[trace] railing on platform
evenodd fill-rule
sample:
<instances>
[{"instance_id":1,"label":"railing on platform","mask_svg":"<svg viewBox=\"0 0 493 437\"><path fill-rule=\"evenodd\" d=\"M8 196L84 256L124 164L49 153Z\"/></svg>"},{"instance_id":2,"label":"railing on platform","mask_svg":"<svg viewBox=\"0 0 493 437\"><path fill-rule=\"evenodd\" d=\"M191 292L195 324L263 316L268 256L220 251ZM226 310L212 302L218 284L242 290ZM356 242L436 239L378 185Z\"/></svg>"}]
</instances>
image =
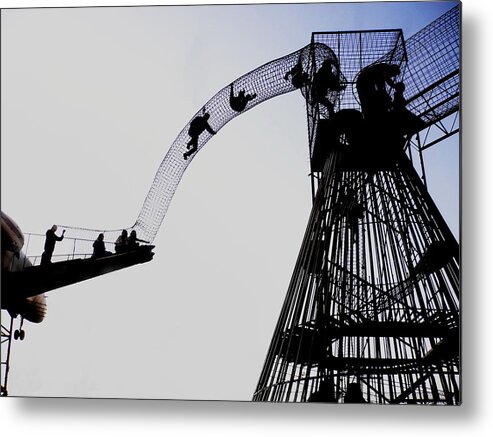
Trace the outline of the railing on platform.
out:
<instances>
[{"instance_id":1,"label":"railing on platform","mask_svg":"<svg viewBox=\"0 0 493 437\"><path fill-rule=\"evenodd\" d=\"M91 257L93 253L93 246L94 240L84 238L64 237L63 241L57 241L55 247L51 260L53 263L78 259L86 259ZM23 258L23 267L30 267L29 263L33 266L40 266L46 238L45 234L33 233L24 233L25 239L25 244L23 248L24 257ZM105 241L105 247L107 251L114 253L115 249L115 243L111 241Z\"/></svg>"}]
</instances>

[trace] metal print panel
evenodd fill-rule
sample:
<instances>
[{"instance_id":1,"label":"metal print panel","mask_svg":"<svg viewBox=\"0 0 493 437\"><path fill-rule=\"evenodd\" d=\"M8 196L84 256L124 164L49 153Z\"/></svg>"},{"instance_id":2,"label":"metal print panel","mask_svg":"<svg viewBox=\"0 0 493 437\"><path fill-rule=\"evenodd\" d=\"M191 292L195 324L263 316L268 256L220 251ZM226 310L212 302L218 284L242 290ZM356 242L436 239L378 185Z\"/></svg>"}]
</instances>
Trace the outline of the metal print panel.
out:
<instances>
[{"instance_id":1,"label":"metal print panel","mask_svg":"<svg viewBox=\"0 0 493 437\"><path fill-rule=\"evenodd\" d=\"M2 192L2 396L220 400L291 402L460 405L460 356L459 161L460 3L454 2L377 2L305 4L2 9L2 36Z\"/></svg>"}]
</instances>

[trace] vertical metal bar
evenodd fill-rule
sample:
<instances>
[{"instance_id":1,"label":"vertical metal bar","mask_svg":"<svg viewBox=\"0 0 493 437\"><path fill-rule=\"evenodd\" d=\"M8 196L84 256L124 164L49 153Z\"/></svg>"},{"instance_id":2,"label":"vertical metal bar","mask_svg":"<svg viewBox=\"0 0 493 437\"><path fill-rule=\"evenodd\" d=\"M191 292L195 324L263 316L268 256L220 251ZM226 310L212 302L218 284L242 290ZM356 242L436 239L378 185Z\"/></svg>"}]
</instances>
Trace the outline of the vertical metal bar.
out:
<instances>
[{"instance_id":1,"label":"vertical metal bar","mask_svg":"<svg viewBox=\"0 0 493 437\"><path fill-rule=\"evenodd\" d=\"M29 232L28 237L25 250L24 253L23 270L25 267L26 261L28 258L28 251L31 235Z\"/></svg>"},{"instance_id":2,"label":"vertical metal bar","mask_svg":"<svg viewBox=\"0 0 493 437\"><path fill-rule=\"evenodd\" d=\"M4 364L5 366L5 372L3 384L3 388L5 391L5 396L7 395L8 391L8 379L10 367L11 346L12 342L13 318L14 317L10 317L10 325L8 333L8 338L7 353L6 360Z\"/></svg>"},{"instance_id":3,"label":"vertical metal bar","mask_svg":"<svg viewBox=\"0 0 493 437\"><path fill-rule=\"evenodd\" d=\"M417 136L418 148L418 152L420 160L421 171L422 175L421 178L426 188L427 186L427 184L425 170L425 166L424 162L422 146L421 147L421 142L419 134Z\"/></svg>"}]
</instances>

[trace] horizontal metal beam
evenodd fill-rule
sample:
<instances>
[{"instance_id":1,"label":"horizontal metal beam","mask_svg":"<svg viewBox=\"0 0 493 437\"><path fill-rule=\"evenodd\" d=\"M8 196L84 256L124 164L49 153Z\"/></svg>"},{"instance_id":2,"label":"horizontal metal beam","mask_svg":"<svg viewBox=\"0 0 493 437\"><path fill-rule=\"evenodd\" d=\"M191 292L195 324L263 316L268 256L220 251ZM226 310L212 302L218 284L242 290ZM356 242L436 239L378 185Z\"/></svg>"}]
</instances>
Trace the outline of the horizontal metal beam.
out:
<instances>
[{"instance_id":1,"label":"horizontal metal beam","mask_svg":"<svg viewBox=\"0 0 493 437\"><path fill-rule=\"evenodd\" d=\"M427 144L419 149L421 151L425 150L442 141L446 139L459 132L459 128L445 134L439 138L438 138Z\"/></svg>"},{"instance_id":2,"label":"horizontal metal beam","mask_svg":"<svg viewBox=\"0 0 493 437\"><path fill-rule=\"evenodd\" d=\"M406 102L408 104L413 101L421 97L441 84L445 82L449 79L459 74L459 69L457 69L445 76L440 79L422 90L422 91L408 99Z\"/></svg>"}]
</instances>

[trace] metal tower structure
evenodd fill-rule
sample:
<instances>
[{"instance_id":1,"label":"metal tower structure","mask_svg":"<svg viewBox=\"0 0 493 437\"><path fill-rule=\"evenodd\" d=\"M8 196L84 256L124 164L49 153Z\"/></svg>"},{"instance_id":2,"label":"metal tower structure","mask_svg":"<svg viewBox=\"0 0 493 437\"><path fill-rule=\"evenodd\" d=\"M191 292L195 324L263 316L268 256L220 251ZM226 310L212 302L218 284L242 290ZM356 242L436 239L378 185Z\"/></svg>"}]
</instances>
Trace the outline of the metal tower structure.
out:
<instances>
[{"instance_id":1,"label":"metal tower structure","mask_svg":"<svg viewBox=\"0 0 493 437\"><path fill-rule=\"evenodd\" d=\"M423 170L423 150L456 133L459 105L459 7L455 7L405 42L400 30L318 33L312 34L312 45L322 42L333 49L345 80L345 88L334 101L334 112L307 99L308 127L312 177L313 207L285 300L253 399L257 401L403 404L460 404L459 246L427 190L425 174L418 175L411 158L418 152ZM360 84L365 70L378 64L397 65L401 69L396 81L404 82L406 110L379 111L362 108ZM310 73L312 94L319 65L314 59ZM397 93L387 86L388 97L397 102Z\"/></svg>"},{"instance_id":2,"label":"metal tower structure","mask_svg":"<svg viewBox=\"0 0 493 437\"><path fill-rule=\"evenodd\" d=\"M217 92L192 118L174 140L161 163L132 230L151 243L158 232L177 187L193 156L229 121L266 100L299 89L307 102L313 208L301 251L254 399L281 401L329 401L395 403L459 403L459 247L427 191L423 151L457 132L459 101L459 7L455 7L405 42L401 30L314 33L309 45L248 72ZM94 240L102 232L106 241L114 242L123 229L100 230L60 225L67 230L66 241L74 242L66 253L55 254L53 267L38 266L39 256L28 255L29 238L22 254L22 244L2 248L2 308L21 318L21 328L13 331L13 323L2 325L1 395L7 394L11 339L23 339L22 319L38 323L44 318L44 292L153 258L150 245L138 257L118 255L101 259L84 259ZM18 304L32 306L41 305L30 319ZM201 135L192 127L209 119L207 133ZM422 177L416 173L411 159L418 154ZM396 82L382 81L382 68L394 78ZM19 270L13 270L8 261L16 259ZM89 248L80 253L77 242ZM2 214L2 242L5 227Z\"/></svg>"}]
</instances>

